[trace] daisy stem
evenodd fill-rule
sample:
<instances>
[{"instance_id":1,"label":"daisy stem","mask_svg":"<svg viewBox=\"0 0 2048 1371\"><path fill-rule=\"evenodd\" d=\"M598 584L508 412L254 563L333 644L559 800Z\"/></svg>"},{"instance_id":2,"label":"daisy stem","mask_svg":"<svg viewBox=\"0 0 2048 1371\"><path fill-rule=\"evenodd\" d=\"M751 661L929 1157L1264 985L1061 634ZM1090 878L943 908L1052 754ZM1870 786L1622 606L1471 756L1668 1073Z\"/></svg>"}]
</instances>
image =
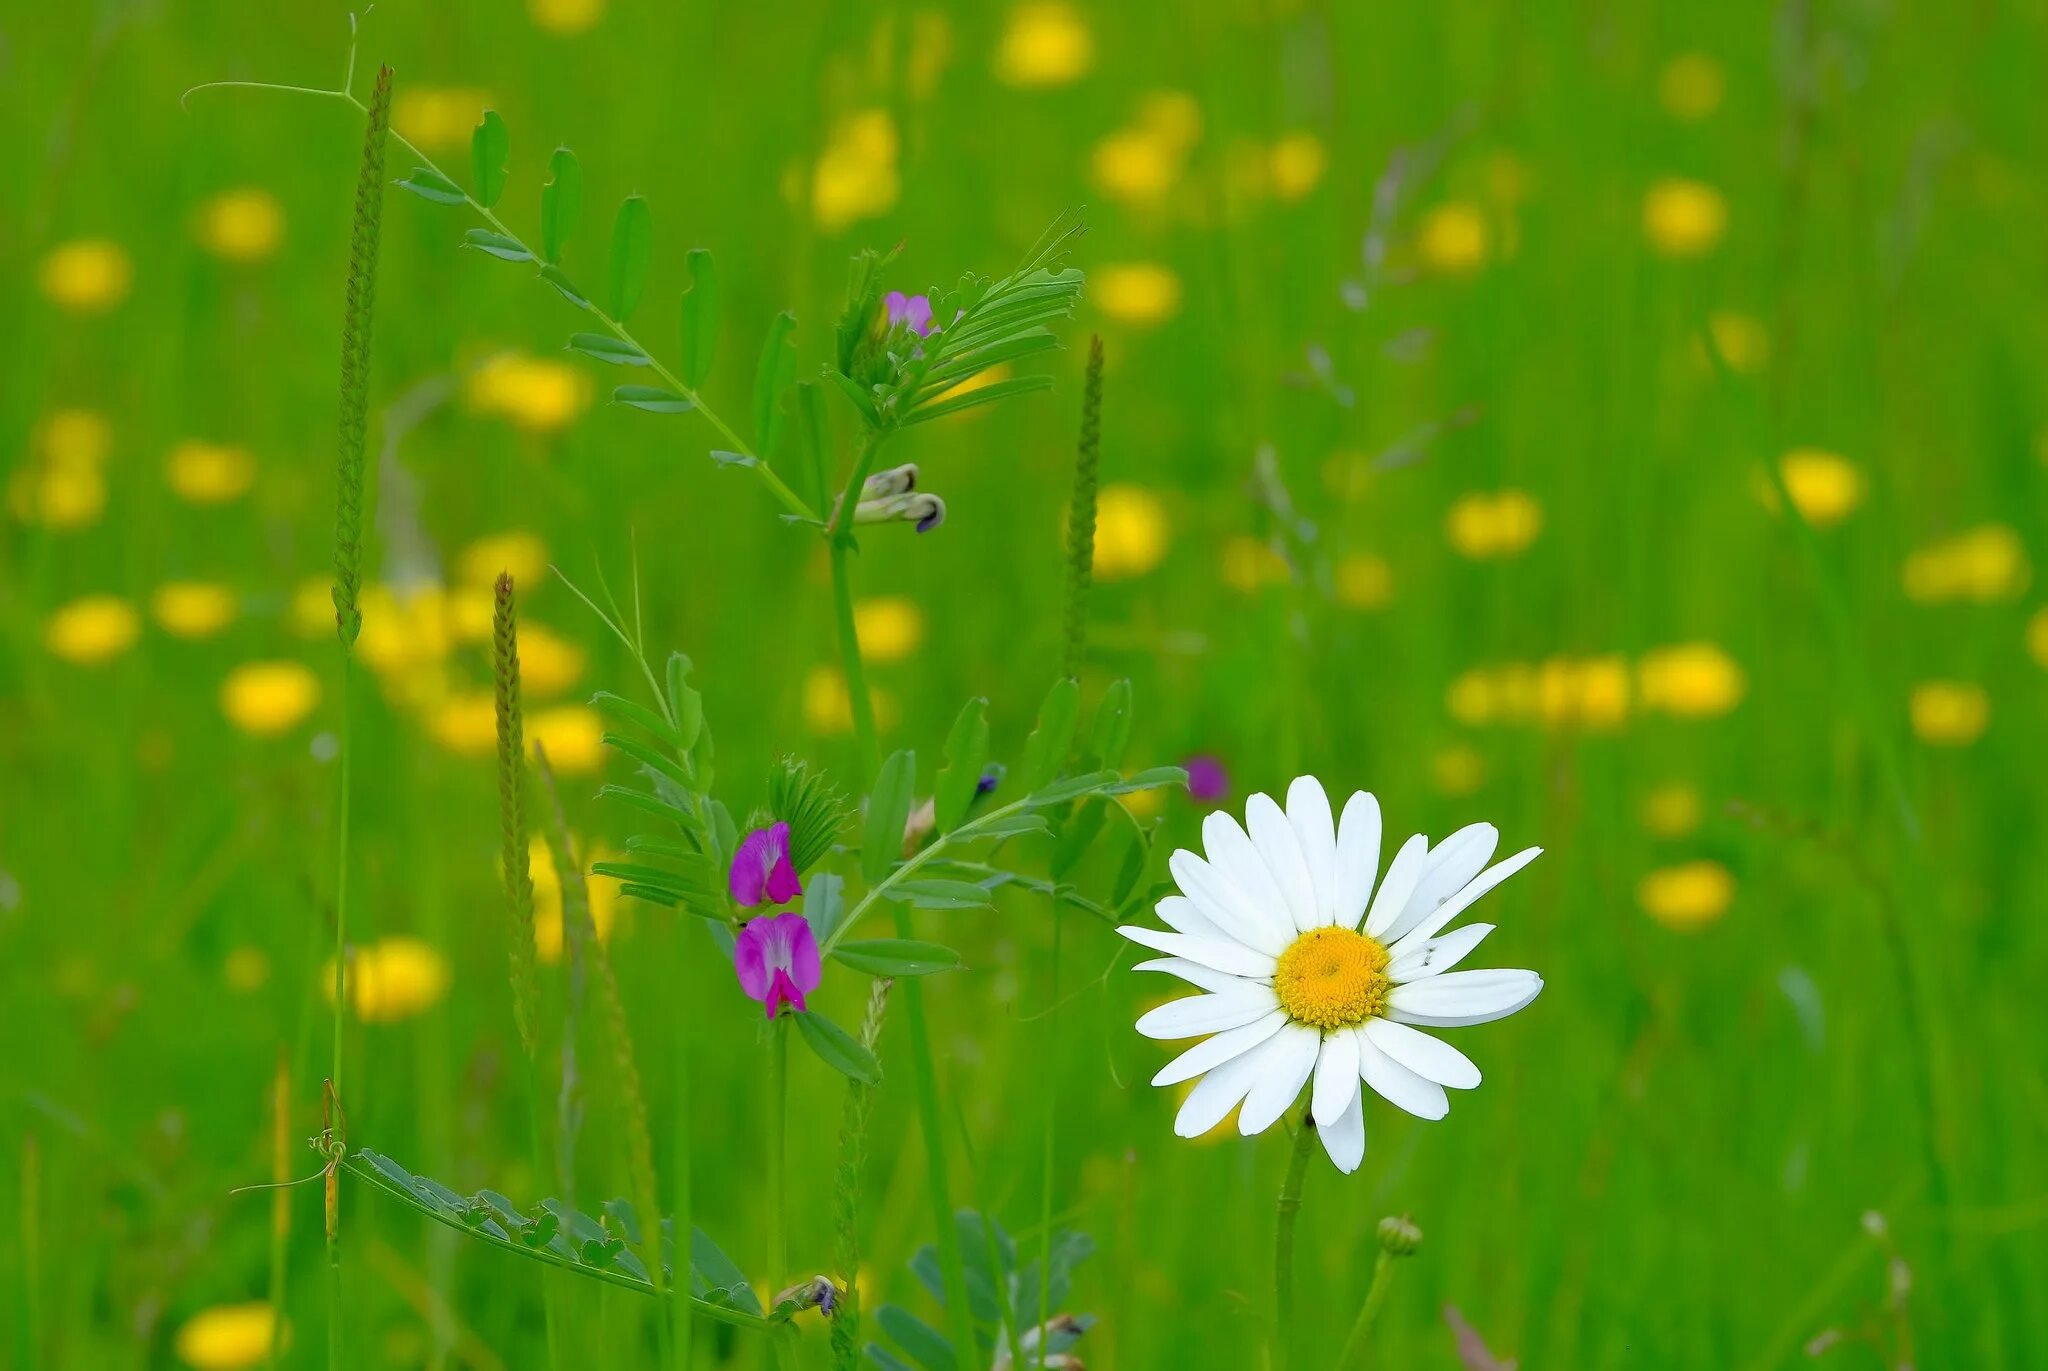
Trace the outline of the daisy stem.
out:
<instances>
[{"instance_id":1,"label":"daisy stem","mask_svg":"<svg viewBox=\"0 0 2048 1371\"><path fill-rule=\"evenodd\" d=\"M1287 1371L1293 1364L1295 1293L1295 1232L1307 1167L1317 1138L1305 1103L1295 1133L1294 1146L1276 1208L1275 1253L1275 1322L1272 1362L1277 1371Z\"/></svg>"},{"instance_id":2,"label":"daisy stem","mask_svg":"<svg viewBox=\"0 0 2048 1371\"><path fill-rule=\"evenodd\" d=\"M1337 1371L1361 1371L1368 1363L1367 1351L1370 1333L1390 1287L1389 1275L1394 1261L1394 1255L1383 1247L1377 1258L1371 1283L1366 1296L1339 1358Z\"/></svg>"}]
</instances>

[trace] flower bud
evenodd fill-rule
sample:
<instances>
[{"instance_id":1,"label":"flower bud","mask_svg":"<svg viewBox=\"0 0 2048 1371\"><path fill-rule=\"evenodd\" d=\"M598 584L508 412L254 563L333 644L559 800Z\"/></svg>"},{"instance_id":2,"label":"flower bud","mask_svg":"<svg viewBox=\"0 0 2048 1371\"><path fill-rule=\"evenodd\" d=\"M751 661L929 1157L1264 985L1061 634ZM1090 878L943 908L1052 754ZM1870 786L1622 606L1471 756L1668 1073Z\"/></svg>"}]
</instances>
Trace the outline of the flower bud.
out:
<instances>
[{"instance_id":1,"label":"flower bud","mask_svg":"<svg viewBox=\"0 0 2048 1371\"><path fill-rule=\"evenodd\" d=\"M1398 1217L1390 1216L1382 1219L1378 1226L1378 1236L1382 1249L1390 1255L1400 1257L1412 1255L1420 1246L1423 1232L1406 1216Z\"/></svg>"}]
</instances>

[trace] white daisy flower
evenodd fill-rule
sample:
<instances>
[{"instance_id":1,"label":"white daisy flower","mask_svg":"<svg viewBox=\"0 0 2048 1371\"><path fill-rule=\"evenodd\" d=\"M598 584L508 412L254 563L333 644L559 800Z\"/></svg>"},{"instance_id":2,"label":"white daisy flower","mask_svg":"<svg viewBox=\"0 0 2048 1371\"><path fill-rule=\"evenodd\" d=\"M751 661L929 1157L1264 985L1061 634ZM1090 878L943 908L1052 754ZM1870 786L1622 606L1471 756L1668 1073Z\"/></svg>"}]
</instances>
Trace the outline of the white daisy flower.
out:
<instances>
[{"instance_id":1,"label":"white daisy flower","mask_svg":"<svg viewBox=\"0 0 2048 1371\"><path fill-rule=\"evenodd\" d=\"M1254 1136L1278 1120L1310 1084L1310 1113L1332 1162L1347 1174L1361 1165L1365 1142L1361 1080L1395 1105L1425 1119L1442 1118L1449 1109L1446 1088L1475 1088L1481 1072L1464 1054L1416 1026L1442 1028L1489 1022L1523 1009L1542 990L1542 979L1529 970L1453 970L1493 928L1487 923L1443 931L1482 896L1541 854L1533 846L1489 867L1500 834L1490 823L1469 824L1433 847L1418 833L1401 846L1378 881L1383 821L1374 795L1355 792L1336 823L1321 782L1302 776L1289 787L1286 810L1264 793L1249 798L1244 828L1227 812L1212 812L1204 822L1204 856L1176 850L1168 865L1181 894L1161 898L1156 910L1170 931L1125 925L1123 936L1166 955L1136 967L1177 975L1203 991L1143 1014L1136 1030L1156 1040L1207 1036L1157 1073L1152 1083L1164 1087L1199 1077L1174 1122L1179 1136L1200 1136L1238 1107L1240 1132Z\"/></svg>"}]
</instances>

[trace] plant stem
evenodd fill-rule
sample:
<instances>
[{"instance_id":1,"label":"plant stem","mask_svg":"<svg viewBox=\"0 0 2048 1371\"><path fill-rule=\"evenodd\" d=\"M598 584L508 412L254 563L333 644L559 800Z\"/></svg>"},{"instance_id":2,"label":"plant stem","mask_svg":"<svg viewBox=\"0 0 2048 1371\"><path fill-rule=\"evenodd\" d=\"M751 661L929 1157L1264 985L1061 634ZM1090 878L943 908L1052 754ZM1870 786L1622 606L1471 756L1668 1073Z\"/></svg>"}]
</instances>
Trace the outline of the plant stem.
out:
<instances>
[{"instance_id":1,"label":"plant stem","mask_svg":"<svg viewBox=\"0 0 2048 1371\"><path fill-rule=\"evenodd\" d=\"M787 1222L788 1208L785 1192L788 1048L788 1020L780 1015L771 1022L767 1134L768 1149L771 1253L771 1279L779 1287L789 1276Z\"/></svg>"},{"instance_id":2,"label":"plant stem","mask_svg":"<svg viewBox=\"0 0 2048 1371\"><path fill-rule=\"evenodd\" d=\"M272 1182L273 1186L270 1263L268 1277L268 1297L273 1319L271 1334L266 1352L266 1366L276 1367L282 1348L283 1319L282 1312L286 1285L288 1251L291 1225L290 1190L286 1188L294 1155L290 1126L291 1056L284 1043L279 1044L272 1090Z\"/></svg>"},{"instance_id":3,"label":"plant stem","mask_svg":"<svg viewBox=\"0 0 2048 1371\"><path fill-rule=\"evenodd\" d=\"M536 1064L530 1056L527 1063L527 1077L531 1150L536 1182L548 1175L541 1088ZM552 1273L543 1273L541 1283L545 1335L550 1371L559 1371L564 1364L560 1337L557 1281Z\"/></svg>"},{"instance_id":4,"label":"plant stem","mask_svg":"<svg viewBox=\"0 0 2048 1371\"><path fill-rule=\"evenodd\" d=\"M692 1327L693 1304L690 1298L690 1255L693 1232L690 1155L690 1118L689 1037L690 1007L687 993L673 995L673 1088L675 1092L672 1149L674 1201L673 1227L675 1296L672 1303L672 1338L678 1371L689 1371L693 1356ZM687 969L686 940L681 925L676 930L677 973L679 986Z\"/></svg>"},{"instance_id":5,"label":"plant stem","mask_svg":"<svg viewBox=\"0 0 2048 1371\"><path fill-rule=\"evenodd\" d=\"M829 552L842 664L858 748L860 771L865 783L871 783L880 765L879 743L870 692L866 681L855 619L847 561L852 545L836 536L830 542Z\"/></svg>"},{"instance_id":6,"label":"plant stem","mask_svg":"<svg viewBox=\"0 0 2048 1371\"><path fill-rule=\"evenodd\" d=\"M1295 1284L1295 1235L1306 1171L1317 1137L1305 1103L1298 1124L1286 1176L1276 1205L1275 1256L1275 1325L1272 1362L1278 1371L1287 1371L1294 1364Z\"/></svg>"},{"instance_id":7,"label":"plant stem","mask_svg":"<svg viewBox=\"0 0 2048 1371\"><path fill-rule=\"evenodd\" d=\"M1389 1277L1395 1258L1392 1253L1383 1248L1378 1255L1369 1289L1340 1355L1338 1366L1340 1371L1361 1371L1368 1363L1369 1336L1391 1284Z\"/></svg>"},{"instance_id":8,"label":"plant stem","mask_svg":"<svg viewBox=\"0 0 2048 1371\"><path fill-rule=\"evenodd\" d=\"M1053 1210L1058 1092L1055 1083L1059 1078L1060 1055L1059 1016L1063 900L1056 886L1052 895L1052 924L1053 928L1048 1023L1045 1030L1047 1057L1055 1069L1045 1072L1044 1108L1045 1112L1042 1164L1043 1170L1040 1229L1043 1248L1035 1322L1041 1331L1034 1358L1039 1371L1043 1371L1048 1340L1042 1330L1054 1314L1050 1307L1050 1275L1054 1245Z\"/></svg>"},{"instance_id":9,"label":"plant stem","mask_svg":"<svg viewBox=\"0 0 2048 1371\"><path fill-rule=\"evenodd\" d=\"M334 1116L341 1116L340 1099L347 999L347 938L346 931L352 751L351 738L353 661L351 651L344 646L342 657L341 719L338 744L337 861L334 921L335 925L333 1031L328 1097L331 1105L330 1128ZM340 1371L344 1365L342 1317L341 1259L339 1243L338 1168L331 1168L327 1179L325 1240L329 1271L328 1348L329 1371Z\"/></svg>"}]
</instances>

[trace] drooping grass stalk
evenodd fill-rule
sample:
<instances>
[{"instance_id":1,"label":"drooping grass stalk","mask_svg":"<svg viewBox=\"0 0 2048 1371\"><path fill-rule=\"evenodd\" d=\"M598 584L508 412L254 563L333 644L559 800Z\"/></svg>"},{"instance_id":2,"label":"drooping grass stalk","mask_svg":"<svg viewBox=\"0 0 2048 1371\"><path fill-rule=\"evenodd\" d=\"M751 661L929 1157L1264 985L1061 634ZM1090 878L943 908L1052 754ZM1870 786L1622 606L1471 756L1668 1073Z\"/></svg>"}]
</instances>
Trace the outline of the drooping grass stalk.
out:
<instances>
[{"instance_id":1,"label":"drooping grass stalk","mask_svg":"<svg viewBox=\"0 0 2048 1371\"><path fill-rule=\"evenodd\" d=\"M329 1089L330 1138L334 1117L340 1116L347 1000L346 987L349 843L352 767L351 739L353 647L362 627L359 600L366 496L364 489L371 342L384 187L384 157L389 125L392 72L380 65L370 102L364 109L366 125L354 203L341 356L333 600L341 652L341 713L338 774L333 1037ZM329 1269L329 1371L343 1366L343 1316L339 1236L338 1165L330 1165L326 1179L326 1241Z\"/></svg>"},{"instance_id":2,"label":"drooping grass stalk","mask_svg":"<svg viewBox=\"0 0 2048 1371\"><path fill-rule=\"evenodd\" d=\"M842 1120L834 1195L835 1263L841 1276L842 1293L831 1323L831 1341L836 1371L855 1371L861 1361L858 1217L860 1179L865 1160L866 1132L872 1109L873 1087L849 1077ZM872 1054L876 1049L893 980L885 977L874 980L860 1034L861 1045Z\"/></svg>"},{"instance_id":3,"label":"drooping grass stalk","mask_svg":"<svg viewBox=\"0 0 2048 1371\"><path fill-rule=\"evenodd\" d=\"M539 1074L538 1004L534 896L530 865L531 852L525 810L526 766L515 588L511 574L501 572L494 586L493 659L502 871L511 925L510 976L515 1020L525 1059L531 1157L536 1179L548 1174L546 1139ZM562 1366L556 1283L551 1275L542 1276L544 1322L550 1367Z\"/></svg>"},{"instance_id":4,"label":"drooping grass stalk","mask_svg":"<svg viewBox=\"0 0 2048 1371\"><path fill-rule=\"evenodd\" d=\"M1275 1252L1275 1325L1272 1346L1272 1364L1278 1371L1289 1371L1295 1360L1295 1260L1296 1230L1306 1170L1316 1144L1316 1133L1305 1103L1299 1118L1286 1175L1276 1206Z\"/></svg>"},{"instance_id":5,"label":"drooping grass stalk","mask_svg":"<svg viewBox=\"0 0 2048 1371\"><path fill-rule=\"evenodd\" d=\"M657 1298L665 1293L666 1277L662 1261L659 1205L648 1111L620 989L607 950L598 937L590 912L587 881L571 842L555 779L543 748L534 745L534 758L548 803L544 811L548 841L562 891L565 918L574 918L582 931L612 1047L615 1077L626 1110L629 1187L639 1219L641 1255ZM677 1274L686 1274L689 1234L678 1228L676 1239ZM657 1323L665 1363L673 1363L670 1321Z\"/></svg>"},{"instance_id":6,"label":"drooping grass stalk","mask_svg":"<svg viewBox=\"0 0 2048 1371\"><path fill-rule=\"evenodd\" d=\"M272 1185L271 1241L267 1294L273 1319L265 1365L275 1368L282 1352L283 1314L291 1222L291 1169L296 1152L290 1129L291 1083L291 1056L284 1043L279 1044L271 1094L272 1130Z\"/></svg>"},{"instance_id":7,"label":"drooping grass stalk","mask_svg":"<svg viewBox=\"0 0 2048 1371\"><path fill-rule=\"evenodd\" d=\"M1081 422L1067 526L1067 572L1061 677L1077 677L1085 653L1087 608L1091 588L1099 462L1101 385L1104 357L1101 337L1092 335L1085 378Z\"/></svg>"}]
</instances>

